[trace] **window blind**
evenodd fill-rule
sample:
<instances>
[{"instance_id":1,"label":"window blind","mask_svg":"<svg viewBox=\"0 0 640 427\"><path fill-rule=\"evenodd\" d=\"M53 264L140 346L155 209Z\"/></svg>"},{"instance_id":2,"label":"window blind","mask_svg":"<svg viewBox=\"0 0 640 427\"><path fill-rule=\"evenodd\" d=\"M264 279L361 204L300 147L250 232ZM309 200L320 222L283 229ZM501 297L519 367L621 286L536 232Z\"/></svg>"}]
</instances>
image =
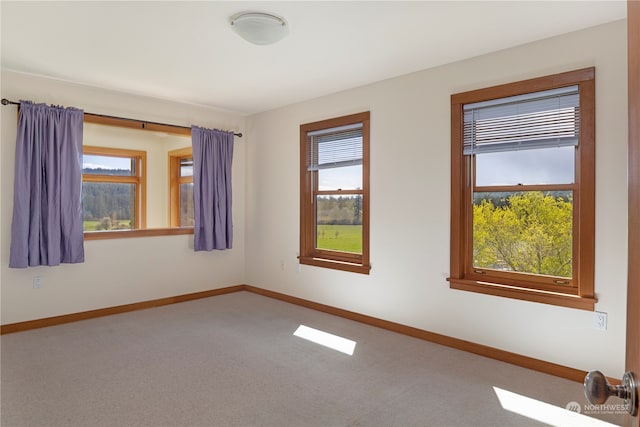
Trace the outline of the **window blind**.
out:
<instances>
[{"instance_id":1,"label":"window blind","mask_svg":"<svg viewBox=\"0 0 640 427\"><path fill-rule=\"evenodd\" d=\"M464 126L463 151L465 155L566 146L578 146L579 140L580 117L578 85L573 86L464 105Z\"/></svg>"},{"instance_id":2,"label":"window blind","mask_svg":"<svg viewBox=\"0 0 640 427\"><path fill-rule=\"evenodd\" d=\"M314 171L322 169L333 168L357 165L361 165L363 157L363 127L362 123L357 123L348 125L315 131L307 132L307 163L309 171Z\"/></svg>"}]
</instances>

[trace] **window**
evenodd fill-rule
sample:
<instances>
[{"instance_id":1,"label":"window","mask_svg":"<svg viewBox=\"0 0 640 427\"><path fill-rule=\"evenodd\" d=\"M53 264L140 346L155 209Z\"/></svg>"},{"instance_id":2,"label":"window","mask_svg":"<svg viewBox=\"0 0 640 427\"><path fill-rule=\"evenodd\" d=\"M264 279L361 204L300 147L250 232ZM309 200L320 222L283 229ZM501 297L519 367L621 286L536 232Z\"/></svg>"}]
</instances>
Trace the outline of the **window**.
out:
<instances>
[{"instance_id":1,"label":"window","mask_svg":"<svg viewBox=\"0 0 640 427\"><path fill-rule=\"evenodd\" d=\"M193 180L193 160L191 147L184 147L186 148L169 151L170 199L170 223L171 227L194 227L194 221Z\"/></svg>"},{"instance_id":2,"label":"window","mask_svg":"<svg viewBox=\"0 0 640 427\"><path fill-rule=\"evenodd\" d=\"M301 173L300 198L301 208L300 263L360 273L368 274L370 269L369 256L369 112L357 114L301 125L300 130L301 146Z\"/></svg>"},{"instance_id":3,"label":"window","mask_svg":"<svg viewBox=\"0 0 640 427\"><path fill-rule=\"evenodd\" d=\"M595 70L590 68L576 71L452 95L451 100L452 127L451 230L451 288L589 310L594 310L594 224L595 196L594 192L595 154L594 128L595 116Z\"/></svg>"},{"instance_id":4,"label":"window","mask_svg":"<svg viewBox=\"0 0 640 427\"><path fill-rule=\"evenodd\" d=\"M85 240L128 238L151 236L193 234L193 228L173 226L171 220L170 174L169 153L178 153L182 150L191 150L191 129L89 114L85 112L83 133L85 145L83 185Z\"/></svg>"},{"instance_id":5,"label":"window","mask_svg":"<svg viewBox=\"0 0 640 427\"><path fill-rule=\"evenodd\" d=\"M83 146L83 182L82 191L83 213L83 227L85 231L98 231L139 229L146 227L146 217L145 213L146 199L145 173L146 161L146 152L131 150L89 146Z\"/></svg>"}]
</instances>

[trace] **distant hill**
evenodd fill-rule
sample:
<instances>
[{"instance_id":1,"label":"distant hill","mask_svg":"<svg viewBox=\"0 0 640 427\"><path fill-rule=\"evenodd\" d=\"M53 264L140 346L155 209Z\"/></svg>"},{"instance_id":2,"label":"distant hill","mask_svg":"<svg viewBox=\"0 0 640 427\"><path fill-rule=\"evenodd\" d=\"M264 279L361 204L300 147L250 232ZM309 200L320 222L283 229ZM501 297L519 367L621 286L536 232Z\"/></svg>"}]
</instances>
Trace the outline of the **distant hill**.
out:
<instances>
[{"instance_id":1,"label":"distant hill","mask_svg":"<svg viewBox=\"0 0 640 427\"><path fill-rule=\"evenodd\" d=\"M108 217L113 221L120 220L131 220L135 203L135 195L134 184L115 183L83 182L82 190L83 216L84 220L101 220ZM132 171L124 169L111 169L110 168L83 168L83 174L92 175L130 176Z\"/></svg>"},{"instance_id":2,"label":"distant hill","mask_svg":"<svg viewBox=\"0 0 640 427\"><path fill-rule=\"evenodd\" d=\"M131 176L131 170L122 169L118 169L96 168L83 168L83 174L102 175L112 175Z\"/></svg>"}]
</instances>

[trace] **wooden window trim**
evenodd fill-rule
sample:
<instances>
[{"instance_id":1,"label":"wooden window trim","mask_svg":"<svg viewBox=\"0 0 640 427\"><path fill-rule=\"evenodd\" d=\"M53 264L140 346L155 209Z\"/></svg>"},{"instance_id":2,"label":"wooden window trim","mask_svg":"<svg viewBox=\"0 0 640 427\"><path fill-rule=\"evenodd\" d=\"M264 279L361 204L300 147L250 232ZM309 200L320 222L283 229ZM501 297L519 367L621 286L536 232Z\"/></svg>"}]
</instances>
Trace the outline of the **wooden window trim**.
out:
<instances>
[{"instance_id":1,"label":"wooden window trim","mask_svg":"<svg viewBox=\"0 0 640 427\"><path fill-rule=\"evenodd\" d=\"M189 228L193 229L193 227L180 227L180 185L186 183L193 183L193 176L185 177L180 176L180 162L184 159L192 158L192 147L184 147L184 148L173 150L168 152L169 170L169 215L171 228Z\"/></svg>"},{"instance_id":2,"label":"wooden window trim","mask_svg":"<svg viewBox=\"0 0 640 427\"><path fill-rule=\"evenodd\" d=\"M369 256L369 185L370 131L370 111L300 125L300 249L299 262L303 264L363 274L369 274L371 268ZM363 181L361 190L342 190L320 191L314 188L313 183L317 183L317 171L311 172L307 170L307 132L347 125L355 123L363 123L363 163L362 167ZM362 255L336 251L315 249L315 203L311 201L318 195L346 195L349 194L362 194Z\"/></svg>"},{"instance_id":3,"label":"wooden window trim","mask_svg":"<svg viewBox=\"0 0 640 427\"><path fill-rule=\"evenodd\" d=\"M84 232L84 240L88 241L91 240L103 240L114 239L129 238L152 237L163 236L186 235L193 234L193 228L154 228L150 229L124 230Z\"/></svg>"},{"instance_id":4,"label":"wooden window trim","mask_svg":"<svg viewBox=\"0 0 640 427\"><path fill-rule=\"evenodd\" d=\"M450 288L504 297L593 311L596 301L594 290L595 223L595 67L578 70L451 95L451 230L450 253ZM560 187L573 189L574 225L573 258L574 262L572 287L565 287L531 282L526 279L504 280L501 274L490 274L486 271L479 273L472 271L469 251L472 231L471 204L472 181L471 172L472 156L464 156L462 150L463 128L463 106L466 104L578 84L580 92L580 144L577 150L575 184ZM527 186L531 189L545 186Z\"/></svg>"}]
</instances>

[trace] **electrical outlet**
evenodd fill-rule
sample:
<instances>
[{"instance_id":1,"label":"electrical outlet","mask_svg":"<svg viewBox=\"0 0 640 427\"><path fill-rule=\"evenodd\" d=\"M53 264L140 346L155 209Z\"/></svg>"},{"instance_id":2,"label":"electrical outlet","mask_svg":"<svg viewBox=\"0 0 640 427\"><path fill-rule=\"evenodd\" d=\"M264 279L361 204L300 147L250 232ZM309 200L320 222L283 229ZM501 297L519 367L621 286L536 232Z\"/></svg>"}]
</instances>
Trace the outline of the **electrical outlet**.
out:
<instances>
[{"instance_id":1,"label":"electrical outlet","mask_svg":"<svg viewBox=\"0 0 640 427\"><path fill-rule=\"evenodd\" d=\"M33 279L33 289L40 289L42 285L42 281L40 276L34 276Z\"/></svg>"},{"instance_id":2,"label":"electrical outlet","mask_svg":"<svg viewBox=\"0 0 640 427\"><path fill-rule=\"evenodd\" d=\"M284 271L286 267L285 261L281 259L280 262L280 267L281 271Z\"/></svg>"},{"instance_id":3,"label":"electrical outlet","mask_svg":"<svg viewBox=\"0 0 640 427\"><path fill-rule=\"evenodd\" d=\"M596 311L593 315L593 327L595 330L604 331L607 329L607 313L602 312L598 312Z\"/></svg>"}]
</instances>

